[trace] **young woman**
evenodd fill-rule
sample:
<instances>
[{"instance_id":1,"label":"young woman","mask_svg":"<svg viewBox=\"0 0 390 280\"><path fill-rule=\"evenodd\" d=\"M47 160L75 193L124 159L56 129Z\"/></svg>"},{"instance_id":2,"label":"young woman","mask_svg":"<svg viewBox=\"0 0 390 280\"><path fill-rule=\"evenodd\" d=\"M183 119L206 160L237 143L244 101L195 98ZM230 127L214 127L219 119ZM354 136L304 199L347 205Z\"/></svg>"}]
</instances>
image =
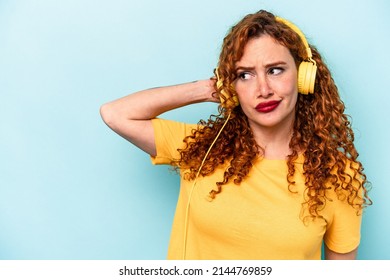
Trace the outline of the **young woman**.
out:
<instances>
[{"instance_id":1,"label":"young woman","mask_svg":"<svg viewBox=\"0 0 390 280\"><path fill-rule=\"evenodd\" d=\"M150 155L154 164L171 164L179 170L181 177L181 186L168 254L168 259L320 259L323 240L326 259L355 259L360 239L361 216L363 208L372 203L367 195L367 181L353 143L354 136L331 74L317 50L309 45L300 30L291 23L264 10L246 16L232 28L224 40L215 77L191 83L151 89L135 93L101 106L102 118L110 128ZM161 113L194 103L220 101L219 114L195 125L159 119Z\"/></svg>"}]
</instances>

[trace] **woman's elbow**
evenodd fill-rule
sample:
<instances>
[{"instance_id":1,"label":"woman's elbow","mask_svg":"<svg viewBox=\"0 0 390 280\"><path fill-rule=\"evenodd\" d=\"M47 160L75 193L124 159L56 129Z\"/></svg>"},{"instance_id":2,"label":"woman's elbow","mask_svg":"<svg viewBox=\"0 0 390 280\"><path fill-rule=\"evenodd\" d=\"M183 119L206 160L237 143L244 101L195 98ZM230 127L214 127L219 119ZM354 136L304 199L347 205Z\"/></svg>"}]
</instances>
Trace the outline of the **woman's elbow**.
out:
<instances>
[{"instance_id":1,"label":"woman's elbow","mask_svg":"<svg viewBox=\"0 0 390 280\"><path fill-rule=\"evenodd\" d=\"M116 119L115 115L115 111L110 103L105 103L107 104L103 104L100 108L100 113L101 117L105 124L111 128L113 128L115 125L115 119Z\"/></svg>"}]
</instances>

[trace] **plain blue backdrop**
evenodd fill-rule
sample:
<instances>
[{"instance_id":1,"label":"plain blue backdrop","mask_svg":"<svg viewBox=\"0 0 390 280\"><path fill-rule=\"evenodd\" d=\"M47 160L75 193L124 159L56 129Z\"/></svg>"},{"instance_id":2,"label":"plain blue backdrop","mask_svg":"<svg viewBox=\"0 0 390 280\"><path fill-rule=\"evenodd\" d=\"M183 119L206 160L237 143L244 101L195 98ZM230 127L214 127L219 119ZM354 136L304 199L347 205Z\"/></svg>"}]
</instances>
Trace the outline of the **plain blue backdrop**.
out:
<instances>
[{"instance_id":1,"label":"plain blue backdrop","mask_svg":"<svg viewBox=\"0 0 390 280\"><path fill-rule=\"evenodd\" d=\"M166 167L154 167L147 156L111 131L100 119L99 106L106 102L145 88L174 84L210 77L216 64L222 40L228 29L244 15L264 8L294 22L304 31L310 43L316 45L330 67L352 120L356 135L356 144L369 179L373 187L370 194L375 204L364 213L359 259L390 259L390 189L386 176L390 174L389 159L389 57L390 2L385 0L349 1L332 0L324 1L302 0L298 1L186 0L144 1L122 0L73 0L61 1L39 0L0 0L0 259L165 259L178 190L178 177ZM216 112L216 104L200 104L164 114L168 118L191 122L195 122Z\"/></svg>"}]
</instances>

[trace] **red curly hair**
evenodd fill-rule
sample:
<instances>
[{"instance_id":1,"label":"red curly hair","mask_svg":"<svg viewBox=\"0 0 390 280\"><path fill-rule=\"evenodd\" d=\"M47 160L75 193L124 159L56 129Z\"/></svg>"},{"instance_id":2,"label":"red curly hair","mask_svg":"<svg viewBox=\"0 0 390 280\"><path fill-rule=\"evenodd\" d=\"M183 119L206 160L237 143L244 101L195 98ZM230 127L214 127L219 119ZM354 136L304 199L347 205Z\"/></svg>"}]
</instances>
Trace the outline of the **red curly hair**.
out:
<instances>
[{"instance_id":1,"label":"red curly hair","mask_svg":"<svg viewBox=\"0 0 390 280\"><path fill-rule=\"evenodd\" d=\"M362 165L358 160L358 153L354 145L354 135L348 116L344 113L345 107L339 95L338 90L329 70L315 47L310 46L317 65L316 81L314 94L307 95L299 94L296 106L296 113L293 130L293 135L289 143L292 153L287 157L288 173L286 177L290 191L294 184L295 162L299 154L303 152L304 158L303 168L304 172L308 210L312 217L320 216L319 212L325 205L327 198L326 191L332 186L339 199L344 199L360 213L364 207L372 203L367 193L369 184L363 171ZM208 176L223 164L230 164L220 182L216 182L217 188L209 193L212 198L222 191L222 186L231 181L239 185L249 173L255 161L262 157L264 150L256 143L247 119L240 106L219 105L219 115L212 115L207 121L201 120L197 129L193 131L191 135L185 138L186 147L179 150L181 157L174 165L185 168L184 178L190 180L195 178L202 161L208 149L230 114L230 118L218 139L211 150L200 172L200 176ZM223 83L221 88L216 89L217 93L224 91L227 99L232 99L236 94L233 84L237 77L235 67L236 62L240 60L245 46L250 39L259 37L265 34L269 35L282 45L288 48L296 63L297 67L302 61L307 59L307 53L299 35L269 12L260 11L253 14L249 14L233 27L224 39L219 61L219 75ZM227 102L223 104L234 104Z\"/></svg>"}]
</instances>

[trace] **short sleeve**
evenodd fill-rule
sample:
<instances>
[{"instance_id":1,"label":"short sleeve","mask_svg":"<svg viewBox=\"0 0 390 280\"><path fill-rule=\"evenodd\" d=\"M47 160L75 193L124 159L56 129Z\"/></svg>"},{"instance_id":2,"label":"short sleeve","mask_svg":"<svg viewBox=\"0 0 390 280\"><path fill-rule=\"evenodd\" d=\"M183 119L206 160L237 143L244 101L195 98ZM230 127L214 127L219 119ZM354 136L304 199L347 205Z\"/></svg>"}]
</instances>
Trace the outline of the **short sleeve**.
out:
<instances>
[{"instance_id":1,"label":"short sleeve","mask_svg":"<svg viewBox=\"0 0 390 280\"><path fill-rule=\"evenodd\" d=\"M334 208L332 219L328 225L326 233L324 237L324 241L328 248L333 251L339 253L347 253L352 251L359 246L361 234L360 235L361 230L362 214L358 215L355 209L345 201L342 201L336 198L335 197L332 203Z\"/></svg>"},{"instance_id":2,"label":"short sleeve","mask_svg":"<svg viewBox=\"0 0 390 280\"><path fill-rule=\"evenodd\" d=\"M190 134L192 129L196 128L196 125L192 125L180 122L173 121L160 119L152 119L152 125L153 125L157 156L151 157L152 164L170 164L172 160L179 159L180 155L178 151L179 148L184 148L185 144L183 141L186 136Z\"/></svg>"},{"instance_id":3,"label":"short sleeve","mask_svg":"<svg viewBox=\"0 0 390 280\"><path fill-rule=\"evenodd\" d=\"M360 243L361 233L362 211L357 212L357 209L351 206L346 199L339 200L333 188L329 191L331 192L330 197L333 201L327 201L326 208L329 205L332 210L328 222L327 230L324 237L324 241L328 248L333 251L339 253L347 253L352 251L358 247ZM351 171L348 167L346 171L349 174ZM359 184L358 179L352 184Z\"/></svg>"}]
</instances>

